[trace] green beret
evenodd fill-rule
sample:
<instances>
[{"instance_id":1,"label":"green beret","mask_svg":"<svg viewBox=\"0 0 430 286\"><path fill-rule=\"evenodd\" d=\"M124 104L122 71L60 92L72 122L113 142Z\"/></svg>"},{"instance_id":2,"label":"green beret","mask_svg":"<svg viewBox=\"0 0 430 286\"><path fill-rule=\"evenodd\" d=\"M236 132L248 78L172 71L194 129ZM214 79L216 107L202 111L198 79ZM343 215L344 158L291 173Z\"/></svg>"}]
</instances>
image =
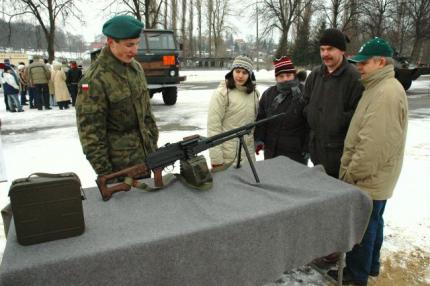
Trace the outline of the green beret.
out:
<instances>
[{"instance_id":1,"label":"green beret","mask_svg":"<svg viewBox=\"0 0 430 286\"><path fill-rule=\"evenodd\" d=\"M142 22L131 16L125 15L119 15L121 16L116 16L104 23L102 31L105 36L117 39L132 39L139 38L144 25Z\"/></svg>"}]
</instances>

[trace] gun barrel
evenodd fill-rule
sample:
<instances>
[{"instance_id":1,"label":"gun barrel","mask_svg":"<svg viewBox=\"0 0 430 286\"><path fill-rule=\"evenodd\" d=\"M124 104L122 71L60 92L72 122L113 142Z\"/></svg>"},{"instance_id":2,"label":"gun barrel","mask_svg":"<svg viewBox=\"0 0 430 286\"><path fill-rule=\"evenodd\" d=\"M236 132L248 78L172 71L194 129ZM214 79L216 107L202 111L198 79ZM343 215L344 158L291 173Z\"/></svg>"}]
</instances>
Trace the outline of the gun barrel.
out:
<instances>
[{"instance_id":1,"label":"gun barrel","mask_svg":"<svg viewBox=\"0 0 430 286\"><path fill-rule=\"evenodd\" d=\"M279 113L279 114L251 123L248 124L219 134L213 136L206 139L208 143L209 142L216 141L220 139L224 138L230 135L236 134L240 132L245 130L250 131L255 126L260 125L269 121L271 121L284 116L287 114L285 113Z\"/></svg>"}]
</instances>

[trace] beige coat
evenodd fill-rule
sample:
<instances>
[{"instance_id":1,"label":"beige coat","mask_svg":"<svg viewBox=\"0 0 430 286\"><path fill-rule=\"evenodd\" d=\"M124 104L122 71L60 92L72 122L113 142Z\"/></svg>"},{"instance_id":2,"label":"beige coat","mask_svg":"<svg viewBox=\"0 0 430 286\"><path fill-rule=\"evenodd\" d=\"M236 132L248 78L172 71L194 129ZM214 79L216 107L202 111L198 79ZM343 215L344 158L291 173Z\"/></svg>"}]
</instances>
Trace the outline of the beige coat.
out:
<instances>
[{"instance_id":1,"label":"beige coat","mask_svg":"<svg viewBox=\"0 0 430 286\"><path fill-rule=\"evenodd\" d=\"M373 200L385 200L391 197L402 167L406 139L408 114L408 105L406 95L402 86L394 77L393 65L389 65L372 74L361 82L366 88L353 116L345 141L344 151L341 161L340 178L344 181L357 186L364 191L368 192Z\"/></svg>"},{"instance_id":2,"label":"beige coat","mask_svg":"<svg viewBox=\"0 0 430 286\"><path fill-rule=\"evenodd\" d=\"M214 92L209 105L208 118L207 122L208 126L208 137L254 122L257 115L259 93L257 91L247 94L244 86L227 91L225 81L222 81L219 86ZM212 164L227 164L236 160L236 156L239 143L239 139L232 139L209 150L210 158ZM254 143L253 134L245 137L245 142L253 161L255 161ZM241 158L246 161L246 153L242 150Z\"/></svg>"},{"instance_id":3,"label":"beige coat","mask_svg":"<svg viewBox=\"0 0 430 286\"><path fill-rule=\"evenodd\" d=\"M65 80L66 80L66 76L65 72L61 69L61 66L54 65L54 69L51 74L51 81L53 82L55 93L55 98L57 102L66 101L70 100L71 99Z\"/></svg>"}]
</instances>

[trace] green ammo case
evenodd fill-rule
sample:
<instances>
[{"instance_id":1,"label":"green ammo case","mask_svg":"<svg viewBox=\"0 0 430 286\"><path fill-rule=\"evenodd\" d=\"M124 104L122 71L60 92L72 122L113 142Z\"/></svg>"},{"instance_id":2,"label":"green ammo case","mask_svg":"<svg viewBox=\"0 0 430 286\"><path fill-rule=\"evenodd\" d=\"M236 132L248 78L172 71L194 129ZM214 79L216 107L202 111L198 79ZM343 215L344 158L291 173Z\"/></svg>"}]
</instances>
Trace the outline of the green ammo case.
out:
<instances>
[{"instance_id":1,"label":"green ammo case","mask_svg":"<svg viewBox=\"0 0 430 286\"><path fill-rule=\"evenodd\" d=\"M23 245L28 245L80 235L84 232L85 227L82 202L85 197L82 192L81 185L79 178L75 173L50 174L46 173L35 173L25 178L17 179L12 182L9 193L17 238L18 242Z\"/></svg>"}]
</instances>

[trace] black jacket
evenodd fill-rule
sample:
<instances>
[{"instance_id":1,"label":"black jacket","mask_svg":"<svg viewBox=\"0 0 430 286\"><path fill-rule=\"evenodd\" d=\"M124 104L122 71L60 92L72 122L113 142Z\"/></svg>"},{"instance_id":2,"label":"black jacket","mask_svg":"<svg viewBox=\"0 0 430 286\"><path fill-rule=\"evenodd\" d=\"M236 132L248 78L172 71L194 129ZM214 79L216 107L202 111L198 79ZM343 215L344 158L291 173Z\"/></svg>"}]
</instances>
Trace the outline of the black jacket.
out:
<instances>
[{"instance_id":1,"label":"black jacket","mask_svg":"<svg viewBox=\"0 0 430 286\"><path fill-rule=\"evenodd\" d=\"M261 141L265 144L264 151L265 160L271 158L281 155L286 156L301 163L305 163L304 154L305 144L307 132L307 126L303 111L305 104L301 92L297 95L293 96L291 90L286 95L286 97L274 110L272 105L274 100L279 93L276 86L272 86L264 92L260 101L257 121L282 112L288 113L285 117L257 126L254 132L254 137L255 141ZM303 89L302 85L299 86Z\"/></svg>"},{"instance_id":2,"label":"black jacket","mask_svg":"<svg viewBox=\"0 0 430 286\"><path fill-rule=\"evenodd\" d=\"M67 84L78 84L80 80L82 77L82 71L78 68L70 68L67 73L67 78L66 80Z\"/></svg>"},{"instance_id":3,"label":"black jacket","mask_svg":"<svg viewBox=\"0 0 430 286\"><path fill-rule=\"evenodd\" d=\"M328 73L325 64L313 70L306 81L304 93L304 97L307 103L304 111L310 130L309 148L311 160L315 164L322 164L329 175L338 178L341 157L343 152L344 142L352 116L361 97L364 88L359 80L360 76L355 67L344 59L342 64L337 70L330 74Z\"/></svg>"}]
</instances>

